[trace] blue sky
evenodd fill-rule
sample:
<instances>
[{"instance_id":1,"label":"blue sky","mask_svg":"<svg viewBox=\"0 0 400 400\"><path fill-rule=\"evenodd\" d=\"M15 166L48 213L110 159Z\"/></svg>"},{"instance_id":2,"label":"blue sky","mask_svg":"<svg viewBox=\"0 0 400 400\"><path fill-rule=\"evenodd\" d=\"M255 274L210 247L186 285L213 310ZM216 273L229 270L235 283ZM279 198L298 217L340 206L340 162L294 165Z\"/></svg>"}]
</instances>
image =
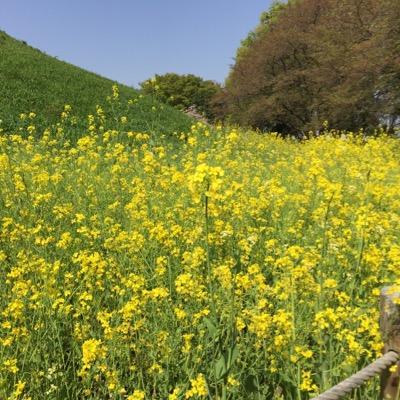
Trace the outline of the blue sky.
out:
<instances>
[{"instance_id":1,"label":"blue sky","mask_svg":"<svg viewBox=\"0 0 400 400\"><path fill-rule=\"evenodd\" d=\"M223 83L241 40L257 25L260 13L269 7L272 0L111 0L1 0L0 28L16 38L21 39L53 56L115 80L133 86L157 73L175 72L181 74L190 73Z\"/></svg>"}]
</instances>

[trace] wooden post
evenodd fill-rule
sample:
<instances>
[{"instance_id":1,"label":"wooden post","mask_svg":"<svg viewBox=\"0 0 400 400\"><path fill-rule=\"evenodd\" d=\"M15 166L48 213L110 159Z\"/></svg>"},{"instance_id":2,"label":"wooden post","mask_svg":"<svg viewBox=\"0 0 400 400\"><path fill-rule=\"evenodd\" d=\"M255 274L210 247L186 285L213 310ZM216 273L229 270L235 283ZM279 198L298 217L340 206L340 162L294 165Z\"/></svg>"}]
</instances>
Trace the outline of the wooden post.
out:
<instances>
[{"instance_id":1,"label":"wooden post","mask_svg":"<svg viewBox=\"0 0 400 400\"><path fill-rule=\"evenodd\" d=\"M400 286L391 286L389 287L384 287L381 292L380 317L380 325L382 337L384 344L384 353L393 350L400 353ZM381 399L399 400L400 361L395 372L390 372L389 369L382 373L381 378Z\"/></svg>"}]
</instances>

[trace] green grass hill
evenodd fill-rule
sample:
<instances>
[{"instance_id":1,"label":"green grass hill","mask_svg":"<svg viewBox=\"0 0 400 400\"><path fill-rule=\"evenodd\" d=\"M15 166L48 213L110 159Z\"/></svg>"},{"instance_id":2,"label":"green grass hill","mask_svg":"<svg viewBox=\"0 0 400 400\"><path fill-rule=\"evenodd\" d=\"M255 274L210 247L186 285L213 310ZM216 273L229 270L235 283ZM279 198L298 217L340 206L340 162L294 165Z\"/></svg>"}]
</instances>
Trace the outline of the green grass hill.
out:
<instances>
[{"instance_id":1,"label":"green grass hill","mask_svg":"<svg viewBox=\"0 0 400 400\"><path fill-rule=\"evenodd\" d=\"M51 124L58 120L65 104L71 105L77 117L85 117L89 114L95 112L96 105L103 105L112 91L112 86L115 82L50 56L22 41L17 40L0 30L0 117L3 129L11 130L18 124L18 117L19 113L33 112L37 114L37 122L44 124ZM186 130L190 127L191 121L182 113L166 105L162 105L155 99L145 96L140 98L139 107L130 108L128 117L131 123L132 129L162 133ZM139 97L139 93L135 89L122 85L118 85L121 101Z\"/></svg>"}]
</instances>

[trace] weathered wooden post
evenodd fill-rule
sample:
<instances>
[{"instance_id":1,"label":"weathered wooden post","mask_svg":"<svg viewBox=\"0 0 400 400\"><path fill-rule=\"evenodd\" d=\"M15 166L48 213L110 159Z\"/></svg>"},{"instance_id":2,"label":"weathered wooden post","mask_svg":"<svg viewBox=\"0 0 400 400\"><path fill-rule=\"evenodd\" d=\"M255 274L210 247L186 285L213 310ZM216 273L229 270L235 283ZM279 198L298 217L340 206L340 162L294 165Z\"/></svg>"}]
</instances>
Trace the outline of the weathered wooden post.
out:
<instances>
[{"instance_id":1,"label":"weathered wooden post","mask_svg":"<svg viewBox=\"0 0 400 400\"><path fill-rule=\"evenodd\" d=\"M400 286L391 286L389 287L384 287L381 292L380 319L380 325L383 341L384 339L384 353L392 350L400 353ZM392 372L389 369L383 372L381 376L381 399L399 400L400 388L400 362L398 362L396 371Z\"/></svg>"}]
</instances>

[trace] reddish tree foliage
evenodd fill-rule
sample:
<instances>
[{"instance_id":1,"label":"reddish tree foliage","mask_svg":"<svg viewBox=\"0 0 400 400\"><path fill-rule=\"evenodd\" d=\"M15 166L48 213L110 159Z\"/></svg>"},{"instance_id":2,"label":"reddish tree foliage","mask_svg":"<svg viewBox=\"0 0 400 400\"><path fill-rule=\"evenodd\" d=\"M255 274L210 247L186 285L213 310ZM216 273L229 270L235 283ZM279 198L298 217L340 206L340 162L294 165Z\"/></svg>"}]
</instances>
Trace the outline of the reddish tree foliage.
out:
<instances>
[{"instance_id":1,"label":"reddish tree foliage","mask_svg":"<svg viewBox=\"0 0 400 400\"><path fill-rule=\"evenodd\" d=\"M286 133L303 133L320 128L326 120L339 129L372 128L383 122L393 125L400 114L399 25L399 0L302 0L289 3L274 22L260 33L250 44L243 56L237 59L226 82L225 88L213 101L221 116L231 116L232 121L262 129L277 130Z\"/></svg>"}]
</instances>

